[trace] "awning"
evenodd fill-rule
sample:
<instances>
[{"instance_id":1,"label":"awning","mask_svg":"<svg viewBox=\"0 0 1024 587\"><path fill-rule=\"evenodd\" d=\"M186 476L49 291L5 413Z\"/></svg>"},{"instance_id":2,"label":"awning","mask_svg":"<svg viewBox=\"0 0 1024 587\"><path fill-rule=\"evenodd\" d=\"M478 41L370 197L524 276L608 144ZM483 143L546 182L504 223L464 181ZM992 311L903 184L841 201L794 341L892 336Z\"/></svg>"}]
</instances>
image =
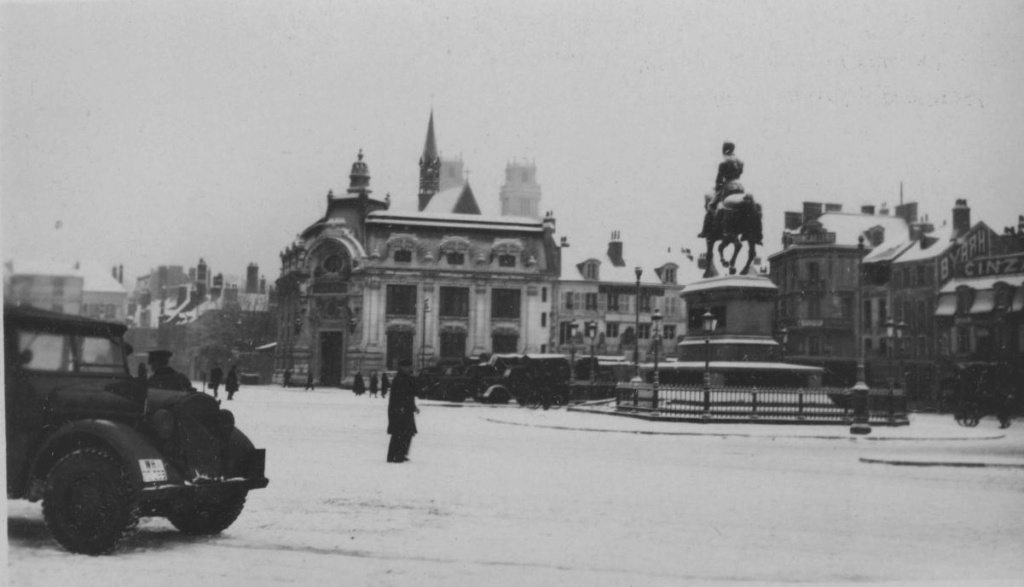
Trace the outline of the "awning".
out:
<instances>
[{"instance_id":1,"label":"awning","mask_svg":"<svg viewBox=\"0 0 1024 587\"><path fill-rule=\"evenodd\" d=\"M934 316L952 316L955 314L957 305L957 299L956 294L942 294L939 298Z\"/></svg>"},{"instance_id":2,"label":"awning","mask_svg":"<svg viewBox=\"0 0 1024 587\"><path fill-rule=\"evenodd\" d=\"M1019 287L1017 290L1013 300L1011 308L1011 312L1019 312L1024 310L1024 287Z\"/></svg>"},{"instance_id":3,"label":"awning","mask_svg":"<svg viewBox=\"0 0 1024 587\"><path fill-rule=\"evenodd\" d=\"M971 314L983 314L992 312L995 305L995 291L990 289L986 290L980 290L975 292L974 301L969 312Z\"/></svg>"}]
</instances>

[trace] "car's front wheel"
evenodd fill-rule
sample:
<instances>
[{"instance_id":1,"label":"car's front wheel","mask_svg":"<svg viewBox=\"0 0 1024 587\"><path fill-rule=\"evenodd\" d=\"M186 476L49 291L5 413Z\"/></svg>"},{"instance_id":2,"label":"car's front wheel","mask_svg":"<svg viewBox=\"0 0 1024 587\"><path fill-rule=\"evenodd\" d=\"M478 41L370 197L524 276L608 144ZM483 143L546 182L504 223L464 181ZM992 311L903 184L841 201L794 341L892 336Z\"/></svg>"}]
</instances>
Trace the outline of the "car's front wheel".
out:
<instances>
[{"instance_id":1,"label":"car's front wheel","mask_svg":"<svg viewBox=\"0 0 1024 587\"><path fill-rule=\"evenodd\" d=\"M248 491L240 490L219 498L214 499L200 500L191 507L168 514L167 519L182 533L190 535L210 535L217 534L228 528L236 520L243 510Z\"/></svg>"},{"instance_id":2,"label":"car's front wheel","mask_svg":"<svg viewBox=\"0 0 1024 587\"><path fill-rule=\"evenodd\" d=\"M43 497L43 512L46 525L57 542L72 552L96 555L109 553L122 545L137 531L139 516L138 501L131 482L118 457L104 450L85 448L70 453L61 458L49 472Z\"/></svg>"}]
</instances>

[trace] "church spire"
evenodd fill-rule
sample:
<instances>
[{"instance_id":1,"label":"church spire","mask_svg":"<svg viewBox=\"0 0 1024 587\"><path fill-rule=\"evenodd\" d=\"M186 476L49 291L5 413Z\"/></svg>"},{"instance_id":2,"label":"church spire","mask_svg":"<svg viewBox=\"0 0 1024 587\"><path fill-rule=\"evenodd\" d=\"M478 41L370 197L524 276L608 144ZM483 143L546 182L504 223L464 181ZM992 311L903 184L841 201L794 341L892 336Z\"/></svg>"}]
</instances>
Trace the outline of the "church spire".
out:
<instances>
[{"instance_id":1,"label":"church spire","mask_svg":"<svg viewBox=\"0 0 1024 587\"><path fill-rule=\"evenodd\" d=\"M431 109L424 149L419 162L420 168L420 180L418 210L424 210L432 197L439 190L440 174L440 160L437 149L434 129L433 110Z\"/></svg>"}]
</instances>

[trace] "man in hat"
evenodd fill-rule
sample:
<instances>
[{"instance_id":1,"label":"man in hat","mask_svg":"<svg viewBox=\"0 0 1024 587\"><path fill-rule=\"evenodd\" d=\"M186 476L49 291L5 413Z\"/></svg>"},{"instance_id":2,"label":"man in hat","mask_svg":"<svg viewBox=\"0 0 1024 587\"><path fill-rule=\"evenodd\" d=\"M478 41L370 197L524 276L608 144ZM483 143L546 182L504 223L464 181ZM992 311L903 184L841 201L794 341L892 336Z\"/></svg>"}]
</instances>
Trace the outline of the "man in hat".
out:
<instances>
[{"instance_id":1,"label":"man in hat","mask_svg":"<svg viewBox=\"0 0 1024 587\"><path fill-rule=\"evenodd\" d=\"M408 455L412 438L417 432L414 414L420 413L415 404L416 381L411 374L412 362L404 358L398 365L398 371L391 386L391 394L388 407L388 419L389 423L387 431L391 436L387 457L387 462L401 463L409 460Z\"/></svg>"},{"instance_id":2,"label":"man in hat","mask_svg":"<svg viewBox=\"0 0 1024 587\"><path fill-rule=\"evenodd\" d=\"M184 375L174 370L169 364L173 352L165 350L155 350L148 353L148 362L151 373L148 380L149 387L163 389L185 391L194 391L191 381Z\"/></svg>"}]
</instances>

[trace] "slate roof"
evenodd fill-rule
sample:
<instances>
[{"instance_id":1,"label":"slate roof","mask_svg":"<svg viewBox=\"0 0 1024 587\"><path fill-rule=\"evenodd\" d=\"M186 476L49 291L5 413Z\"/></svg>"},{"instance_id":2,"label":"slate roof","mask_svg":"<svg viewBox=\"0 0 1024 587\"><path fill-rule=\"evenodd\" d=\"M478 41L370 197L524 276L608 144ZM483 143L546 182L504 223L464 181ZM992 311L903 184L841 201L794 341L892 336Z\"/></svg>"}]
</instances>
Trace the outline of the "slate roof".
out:
<instances>
[{"instance_id":1,"label":"slate roof","mask_svg":"<svg viewBox=\"0 0 1024 587\"><path fill-rule=\"evenodd\" d=\"M92 292L127 293L127 289L112 276L109 268L102 268L92 263L76 263L70 263L57 261L27 260L18 259L10 261L11 275L36 275L69 276L83 278L83 292Z\"/></svg>"},{"instance_id":2,"label":"slate roof","mask_svg":"<svg viewBox=\"0 0 1024 587\"><path fill-rule=\"evenodd\" d=\"M670 263L678 265L676 283L682 285L702 279L703 271L697 267L698 252L687 253L682 246L663 246L650 242L634 242L624 237L623 242L623 266L616 267L607 255L608 243L599 246L575 245L570 238L570 246L562 249L562 262L560 279L567 281L585 281L582 271L584 262L593 259L599 261L599 283L621 283L636 284L634 268L638 266L642 267L641 285L662 285L661 281L654 270Z\"/></svg>"}]
</instances>

